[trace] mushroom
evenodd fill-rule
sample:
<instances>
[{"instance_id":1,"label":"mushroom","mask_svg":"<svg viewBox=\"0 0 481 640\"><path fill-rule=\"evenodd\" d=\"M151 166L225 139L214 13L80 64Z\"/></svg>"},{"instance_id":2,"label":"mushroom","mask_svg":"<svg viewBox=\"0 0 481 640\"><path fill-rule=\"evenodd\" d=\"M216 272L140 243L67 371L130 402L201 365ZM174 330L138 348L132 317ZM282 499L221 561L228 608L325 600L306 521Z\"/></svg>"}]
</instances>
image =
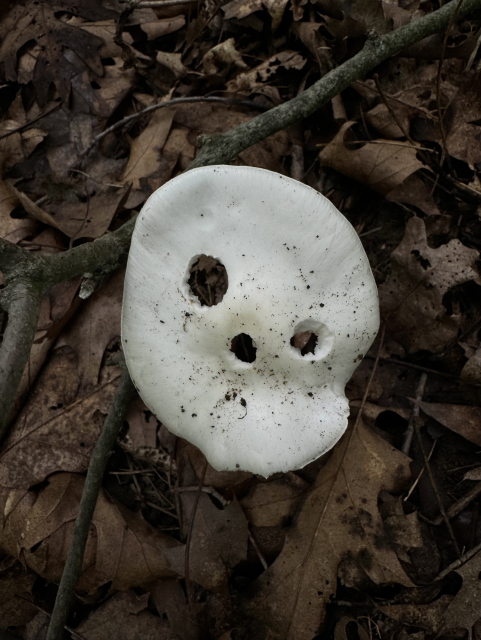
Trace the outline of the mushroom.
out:
<instances>
[{"instance_id":1,"label":"mushroom","mask_svg":"<svg viewBox=\"0 0 481 640\"><path fill-rule=\"evenodd\" d=\"M331 202L312 188L277 173L258 168L220 165L194 169L175 178L152 194L139 215L132 239L126 274L122 318L122 341L129 373L146 405L171 432L189 441L202 450L210 464L217 470L246 470L265 476L303 467L334 446L346 429L349 409L344 387L373 341L380 325L377 289L364 249L353 227ZM216 264L213 276L203 271L204 289L209 291L209 282L224 279L228 285L223 297L217 289L209 305L190 274L203 265Z\"/></svg>"}]
</instances>

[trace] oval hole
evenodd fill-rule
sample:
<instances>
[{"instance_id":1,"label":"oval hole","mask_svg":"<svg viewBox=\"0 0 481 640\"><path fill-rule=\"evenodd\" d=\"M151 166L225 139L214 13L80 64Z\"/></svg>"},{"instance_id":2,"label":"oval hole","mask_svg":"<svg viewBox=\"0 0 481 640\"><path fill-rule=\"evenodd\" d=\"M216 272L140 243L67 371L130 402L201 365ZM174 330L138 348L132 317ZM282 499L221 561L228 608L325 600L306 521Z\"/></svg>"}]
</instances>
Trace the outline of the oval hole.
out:
<instances>
[{"instance_id":1,"label":"oval hole","mask_svg":"<svg viewBox=\"0 0 481 640\"><path fill-rule=\"evenodd\" d=\"M198 300L201 305L210 307L219 304L222 300L228 288L228 279L225 267L218 259L203 254L193 259L194 261L189 271L190 276L187 281L191 292Z\"/></svg>"},{"instance_id":2,"label":"oval hole","mask_svg":"<svg viewBox=\"0 0 481 640\"><path fill-rule=\"evenodd\" d=\"M302 356L315 353L315 348L318 342L317 334L307 331L297 333L291 338L290 343L293 347L299 350Z\"/></svg>"},{"instance_id":3,"label":"oval hole","mask_svg":"<svg viewBox=\"0 0 481 640\"><path fill-rule=\"evenodd\" d=\"M239 360L247 363L251 363L255 361L257 348L256 349L255 343L249 335L244 333L241 333L234 337L231 342L231 350Z\"/></svg>"}]
</instances>

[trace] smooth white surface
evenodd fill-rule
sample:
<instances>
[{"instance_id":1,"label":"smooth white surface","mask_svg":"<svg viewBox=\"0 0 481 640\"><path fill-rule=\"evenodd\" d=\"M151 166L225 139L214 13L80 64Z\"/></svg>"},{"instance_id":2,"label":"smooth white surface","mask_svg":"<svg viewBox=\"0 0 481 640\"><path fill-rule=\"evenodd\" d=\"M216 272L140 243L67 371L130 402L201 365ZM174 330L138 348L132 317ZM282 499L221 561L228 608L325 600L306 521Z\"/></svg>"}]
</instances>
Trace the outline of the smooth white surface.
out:
<instances>
[{"instance_id":1,"label":"smooth white surface","mask_svg":"<svg viewBox=\"0 0 481 640\"><path fill-rule=\"evenodd\" d=\"M170 431L199 447L217 470L246 470L265 475L300 468L333 447L345 430L349 411L343 388L374 339L380 323L377 290L365 252L353 227L325 197L303 184L270 171L250 167L212 166L192 170L168 182L151 196L142 209L133 234L126 275L122 319L123 348L130 374L145 403ZM229 288L219 305L202 308L187 283L190 267L201 253L218 259L226 267ZM230 350L231 340L240 333L249 334L257 347L256 360L251 364L239 361ZM309 330L319 335L315 353L303 357L289 342L296 332Z\"/></svg>"}]
</instances>

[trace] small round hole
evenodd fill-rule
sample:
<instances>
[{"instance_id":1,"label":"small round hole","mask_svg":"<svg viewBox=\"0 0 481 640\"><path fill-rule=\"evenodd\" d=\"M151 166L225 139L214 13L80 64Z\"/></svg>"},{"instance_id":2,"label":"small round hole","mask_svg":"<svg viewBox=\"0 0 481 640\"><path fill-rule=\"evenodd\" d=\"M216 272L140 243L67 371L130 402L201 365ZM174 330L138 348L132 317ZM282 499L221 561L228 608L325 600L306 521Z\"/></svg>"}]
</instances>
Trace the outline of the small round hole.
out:
<instances>
[{"instance_id":1,"label":"small round hole","mask_svg":"<svg viewBox=\"0 0 481 640\"><path fill-rule=\"evenodd\" d=\"M291 346L299 350L302 356L309 354L314 354L318 342L318 338L316 334L312 332L307 331L303 331L295 334L290 341Z\"/></svg>"},{"instance_id":2,"label":"small round hole","mask_svg":"<svg viewBox=\"0 0 481 640\"><path fill-rule=\"evenodd\" d=\"M231 342L231 352L233 352L238 359L244 362L251 363L255 361L257 349L253 340L248 334L242 333L234 337Z\"/></svg>"},{"instance_id":3,"label":"small round hole","mask_svg":"<svg viewBox=\"0 0 481 640\"><path fill-rule=\"evenodd\" d=\"M194 261L189 271L190 276L187 281L191 292L198 300L201 305L210 307L219 304L222 300L228 288L228 279L225 267L218 259L203 254L193 259Z\"/></svg>"}]
</instances>

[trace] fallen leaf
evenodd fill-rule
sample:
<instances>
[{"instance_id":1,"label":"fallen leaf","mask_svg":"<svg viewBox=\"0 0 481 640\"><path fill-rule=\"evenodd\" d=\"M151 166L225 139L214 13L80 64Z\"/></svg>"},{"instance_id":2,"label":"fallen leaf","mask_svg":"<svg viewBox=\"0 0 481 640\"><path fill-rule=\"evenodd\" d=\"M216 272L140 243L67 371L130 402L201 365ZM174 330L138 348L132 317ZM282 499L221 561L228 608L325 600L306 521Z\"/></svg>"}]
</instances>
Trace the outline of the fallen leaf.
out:
<instances>
[{"instance_id":1,"label":"fallen leaf","mask_svg":"<svg viewBox=\"0 0 481 640\"><path fill-rule=\"evenodd\" d=\"M140 180L153 175L162 168L162 159L160 154L168 137L172 124L174 113L171 109L164 108L154 112L147 126L137 138L133 139L130 143L130 155L128 163L123 173L122 180L126 183L132 182L134 189L141 189Z\"/></svg>"},{"instance_id":2,"label":"fallen leaf","mask_svg":"<svg viewBox=\"0 0 481 640\"><path fill-rule=\"evenodd\" d=\"M77 588L81 591L93 593L102 585L112 581L112 590L122 590L145 585L157 578L176 576L183 568L183 544L156 530L143 519L140 513L134 514L113 500L101 489L95 510L84 557L82 574ZM28 566L49 581L59 582L72 536L84 482L84 476L67 473L59 473L50 477L47 486L36 493L32 491L18 500L16 491L2 492L2 514L5 513L0 541L3 547L16 557L21 556ZM12 500L17 503L11 508Z\"/></svg>"},{"instance_id":3,"label":"fallen leaf","mask_svg":"<svg viewBox=\"0 0 481 640\"><path fill-rule=\"evenodd\" d=\"M18 561L14 566L7 570L0 573L0 624L3 629L12 626L21 626L26 624L37 614L37 608L29 602L29 598L33 599L31 595L31 591L36 578L35 574L27 572Z\"/></svg>"},{"instance_id":4,"label":"fallen leaf","mask_svg":"<svg viewBox=\"0 0 481 640\"><path fill-rule=\"evenodd\" d=\"M190 565L191 577L205 588L214 591L227 591L229 578L229 570L247 558L248 528L246 519L239 503L235 500L224 509L217 508L205 493L201 493L200 499L196 511L190 546ZM181 495L185 535L191 518L196 496L196 491L183 491Z\"/></svg>"},{"instance_id":5,"label":"fallen leaf","mask_svg":"<svg viewBox=\"0 0 481 640\"><path fill-rule=\"evenodd\" d=\"M98 383L101 365L105 350L115 337L120 337L120 322L122 298L123 294L124 270L118 270L111 278L107 287L101 288L94 292L82 306L74 321L70 324L61 337L57 346L69 346L76 352L78 359L78 373L80 380L80 387L82 394L91 391Z\"/></svg>"},{"instance_id":6,"label":"fallen leaf","mask_svg":"<svg viewBox=\"0 0 481 640\"><path fill-rule=\"evenodd\" d=\"M240 53L235 49L235 38L230 38L215 46L204 55L202 63L205 73L214 74L220 74L227 75L232 65L241 70L248 68L248 65L244 62Z\"/></svg>"},{"instance_id":7,"label":"fallen leaf","mask_svg":"<svg viewBox=\"0 0 481 640\"><path fill-rule=\"evenodd\" d=\"M379 288L381 311L391 335L409 354L424 349L437 354L456 338L463 318L458 313L448 316L442 302L444 294L453 286L473 280L479 284L479 276L475 266L479 256L478 251L466 247L457 239L452 240L447 244L434 249L428 245L425 224L420 218L414 217L407 222L404 239L391 255L391 272L387 281Z\"/></svg>"},{"instance_id":8,"label":"fallen leaf","mask_svg":"<svg viewBox=\"0 0 481 640\"><path fill-rule=\"evenodd\" d=\"M301 497L306 493L309 485L294 473L289 473L268 482L255 484L241 501L241 505L250 524L260 527L283 526L288 519L292 517Z\"/></svg>"},{"instance_id":9,"label":"fallen leaf","mask_svg":"<svg viewBox=\"0 0 481 640\"><path fill-rule=\"evenodd\" d=\"M396 605L378 606L378 609L390 618L399 622L405 625L420 628L430 632L436 633L440 631L442 624L443 615L449 607L453 597L449 595L443 595L433 602L428 604L402 604Z\"/></svg>"},{"instance_id":10,"label":"fallen leaf","mask_svg":"<svg viewBox=\"0 0 481 640\"><path fill-rule=\"evenodd\" d=\"M231 80L227 83L228 90L232 92L242 92L251 93L259 86L266 82L280 69L295 69L300 70L305 66L306 60L297 52L289 50L284 50L270 57L269 59L248 71L240 74L235 78Z\"/></svg>"},{"instance_id":11,"label":"fallen leaf","mask_svg":"<svg viewBox=\"0 0 481 640\"><path fill-rule=\"evenodd\" d=\"M477 445L481 447L481 408L473 406L466 406L454 404L434 403L412 400L418 405L425 414L433 418L439 423Z\"/></svg>"},{"instance_id":12,"label":"fallen leaf","mask_svg":"<svg viewBox=\"0 0 481 640\"><path fill-rule=\"evenodd\" d=\"M171 53L162 51L158 51L156 57L157 62L162 66L168 69L173 73L176 78L180 78L187 74L190 70L182 63L182 53Z\"/></svg>"},{"instance_id":13,"label":"fallen leaf","mask_svg":"<svg viewBox=\"0 0 481 640\"><path fill-rule=\"evenodd\" d=\"M255 596L247 607L249 613L254 613L256 620L264 621L273 639L309 640L318 633L326 615L325 608L335 594L338 566L347 553L376 584L395 582L408 586L412 585L386 539L377 503L380 490L399 491L410 478L408 458L360 423L354 430L350 429L336 447L327 463L321 470L292 529L288 532L283 550L272 566L265 571L255 584Z\"/></svg>"},{"instance_id":14,"label":"fallen leaf","mask_svg":"<svg viewBox=\"0 0 481 640\"><path fill-rule=\"evenodd\" d=\"M425 166L416 158L417 150L407 143L399 144L378 140L374 143L365 142L358 148L353 150L346 147L345 142L346 135L354 123L350 121L345 123L332 141L320 152L319 157L322 164L330 167L370 187L376 191L386 196L412 174Z\"/></svg>"},{"instance_id":15,"label":"fallen leaf","mask_svg":"<svg viewBox=\"0 0 481 640\"><path fill-rule=\"evenodd\" d=\"M178 636L172 631L167 621L152 614L148 608L149 594L137 595L132 591L124 593L118 593L105 602L77 627L76 631L87 640L104 640L108 637L118 640L161 640L178 640Z\"/></svg>"},{"instance_id":16,"label":"fallen leaf","mask_svg":"<svg viewBox=\"0 0 481 640\"><path fill-rule=\"evenodd\" d=\"M103 43L101 39L77 27L72 26L56 18L53 8L45 3L31 2L26 7L15 5L3 21L1 30L2 42L0 49L0 61L3 65L4 79L14 83L17 79L17 51L32 40L37 42L42 48L37 57L33 75L33 82L38 104L42 107L47 101L49 86L53 82L56 86L63 100L68 101L71 78L77 74L77 68L73 63L73 57L67 51L75 52L75 62L99 76L103 75L103 69L98 52Z\"/></svg>"},{"instance_id":17,"label":"fallen leaf","mask_svg":"<svg viewBox=\"0 0 481 640\"><path fill-rule=\"evenodd\" d=\"M178 580L170 579L163 579L155 582L150 588L151 597L160 616L167 616L170 626L175 633L179 636L181 640L196 640L200 637L201 630L196 620L192 607L187 604L183 587Z\"/></svg>"},{"instance_id":18,"label":"fallen leaf","mask_svg":"<svg viewBox=\"0 0 481 640\"><path fill-rule=\"evenodd\" d=\"M140 25L140 27L147 35L147 40L152 40L179 30L186 24L186 20L184 15L177 15L170 18L159 19L153 22L145 22Z\"/></svg>"},{"instance_id":19,"label":"fallen leaf","mask_svg":"<svg viewBox=\"0 0 481 640\"><path fill-rule=\"evenodd\" d=\"M86 395L78 397L79 379L75 354L69 349L61 348L55 350L39 378L25 406L14 423L0 456L0 487L27 488L44 480L48 475L57 471L83 472L87 469L91 453L97 440L105 416L113 399L119 374L114 367L106 368L99 385Z\"/></svg>"}]
</instances>

